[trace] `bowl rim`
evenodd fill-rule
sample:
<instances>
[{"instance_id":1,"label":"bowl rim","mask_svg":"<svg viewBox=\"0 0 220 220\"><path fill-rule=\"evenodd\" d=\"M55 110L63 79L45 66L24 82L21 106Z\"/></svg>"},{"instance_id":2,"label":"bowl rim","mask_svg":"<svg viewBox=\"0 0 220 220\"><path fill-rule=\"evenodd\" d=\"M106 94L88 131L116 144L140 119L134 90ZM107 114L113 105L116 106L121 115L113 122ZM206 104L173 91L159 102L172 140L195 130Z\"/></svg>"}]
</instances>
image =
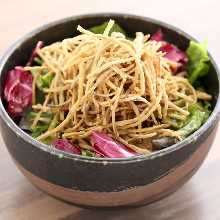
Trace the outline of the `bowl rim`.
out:
<instances>
[{"instance_id":1,"label":"bowl rim","mask_svg":"<svg viewBox=\"0 0 220 220\"><path fill-rule=\"evenodd\" d=\"M189 143L194 142L207 130L211 127L214 122L218 121L220 114L220 95L218 94L216 105L208 119L199 129L185 139L167 148L157 151L153 152L148 155L140 155L132 157L126 158L98 158L72 154L70 153L61 151L34 139L20 128L18 126L12 119L8 114L3 106L2 99L0 99L0 116L7 125L16 135L35 147L50 154L52 154L60 158L65 158L87 162L98 163L131 163L145 160L149 160L163 156L179 149L187 146ZM0 60L0 76L1 78L4 66L7 61L16 48L18 48L24 41L33 37L38 33L56 25L60 25L67 22L79 19L87 19L97 17L109 18L110 17L120 17L132 19L132 18L153 23L166 28L174 31L188 39L197 41L191 36L180 29L174 26L162 21L152 18L133 14L117 13L92 13L86 14L72 16L53 21L41 26L36 28L32 31L24 35L8 48L5 52ZM208 53L212 64L217 74L219 89L220 87L220 73L217 65L212 56Z\"/></svg>"}]
</instances>

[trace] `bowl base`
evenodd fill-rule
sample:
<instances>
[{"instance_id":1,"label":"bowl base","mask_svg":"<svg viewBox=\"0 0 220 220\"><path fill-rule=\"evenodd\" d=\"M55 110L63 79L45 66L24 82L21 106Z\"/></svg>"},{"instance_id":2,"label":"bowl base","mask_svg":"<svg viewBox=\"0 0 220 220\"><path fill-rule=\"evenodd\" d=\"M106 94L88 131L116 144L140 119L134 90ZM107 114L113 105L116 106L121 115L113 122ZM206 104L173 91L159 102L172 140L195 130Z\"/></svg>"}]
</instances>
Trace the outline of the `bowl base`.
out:
<instances>
[{"instance_id":1,"label":"bowl base","mask_svg":"<svg viewBox=\"0 0 220 220\"><path fill-rule=\"evenodd\" d=\"M202 143L199 149L189 158L180 165L172 170L166 175L157 180L152 183L145 186L140 186L130 189L122 191L112 192L95 192L81 191L63 187L52 183L38 177L31 173L15 161L15 163L19 169L33 185L45 192L54 197L75 205L85 208L94 208L92 209L101 208L109 209L116 208L133 208L146 205L152 203L161 199L167 196L175 191L187 181L198 169L201 165L207 154L209 150L211 145L209 141L213 138L211 134L207 140Z\"/></svg>"}]
</instances>

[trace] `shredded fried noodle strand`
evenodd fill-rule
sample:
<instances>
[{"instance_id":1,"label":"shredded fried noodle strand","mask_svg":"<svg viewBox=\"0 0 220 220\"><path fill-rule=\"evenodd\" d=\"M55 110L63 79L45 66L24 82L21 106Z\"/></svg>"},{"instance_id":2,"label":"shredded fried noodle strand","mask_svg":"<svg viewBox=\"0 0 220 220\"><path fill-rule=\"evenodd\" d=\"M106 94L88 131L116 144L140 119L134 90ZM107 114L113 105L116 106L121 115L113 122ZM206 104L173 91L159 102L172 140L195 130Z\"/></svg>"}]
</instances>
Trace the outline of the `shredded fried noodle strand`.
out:
<instances>
[{"instance_id":1,"label":"shredded fried noodle strand","mask_svg":"<svg viewBox=\"0 0 220 220\"><path fill-rule=\"evenodd\" d=\"M149 40L149 36L142 33L136 33L136 37L133 41L126 39L123 34L112 33L110 37L109 34L114 22L110 21L103 34L95 34L78 26L81 35L55 43L38 50L38 54L44 62L43 66L53 73L55 76L49 88L44 90L45 96L45 100L43 104L36 104L36 97L33 98L33 108L38 113L31 127L35 127L39 121L42 113L49 110L55 113L59 123L55 128L49 129L36 139L43 140L50 136L72 139L72 141L85 146L89 141L89 136L93 130L102 131L109 134L117 140L133 149L137 152L144 153L149 153L151 148L148 140L156 136L173 136L180 138L178 132L169 129L170 125L166 118L175 118L179 120L184 120L188 114L188 104L197 102L197 94L194 88L189 84L188 80L180 76L172 76L169 61L163 57L163 53L158 51L161 45L159 42ZM36 86L32 86L34 91Z\"/></svg>"}]
</instances>

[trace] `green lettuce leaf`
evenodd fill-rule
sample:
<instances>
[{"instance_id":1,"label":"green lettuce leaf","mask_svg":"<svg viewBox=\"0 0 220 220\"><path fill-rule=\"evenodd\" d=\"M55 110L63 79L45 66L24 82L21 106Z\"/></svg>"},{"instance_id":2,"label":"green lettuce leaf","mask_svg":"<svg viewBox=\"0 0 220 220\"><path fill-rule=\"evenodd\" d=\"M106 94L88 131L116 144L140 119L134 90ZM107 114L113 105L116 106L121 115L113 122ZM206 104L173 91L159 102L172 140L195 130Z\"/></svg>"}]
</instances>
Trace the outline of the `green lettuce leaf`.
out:
<instances>
[{"instance_id":1,"label":"green lettuce leaf","mask_svg":"<svg viewBox=\"0 0 220 220\"><path fill-rule=\"evenodd\" d=\"M211 105L209 102L205 102L203 103L193 104L189 106L189 110L190 114L182 125L182 126L178 131L182 137L183 138L185 138L195 131L199 129L202 125L207 120L210 115L211 111ZM178 142L178 139L175 137L160 137L152 140L153 148L159 150L157 149L162 149L170 146Z\"/></svg>"},{"instance_id":2,"label":"green lettuce leaf","mask_svg":"<svg viewBox=\"0 0 220 220\"><path fill-rule=\"evenodd\" d=\"M170 125L172 128L176 130L181 128L184 124L185 123L181 120L171 118L167 118L164 122Z\"/></svg>"},{"instance_id":3,"label":"green lettuce leaf","mask_svg":"<svg viewBox=\"0 0 220 220\"><path fill-rule=\"evenodd\" d=\"M36 99L37 103L43 104L41 103L43 103L45 99L45 95L43 91L44 88L49 88L50 85L54 77L54 75L50 72L44 70L42 74L40 69L33 69L30 71L34 77L37 77L36 84Z\"/></svg>"},{"instance_id":4,"label":"green lettuce leaf","mask_svg":"<svg viewBox=\"0 0 220 220\"><path fill-rule=\"evenodd\" d=\"M41 58L37 57L36 58L35 56L34 61L37 65L42 66L43 64L43 60Z\"/></svg>"},{"instance_id":5,"label":"green lettuce leaf","mask_svg":"<svg viewBox=\"0 0 220 220\"><path fill-rule=\"evenodd\" d=\"M95 26L90 28L89 30L92 32L96 34L103 34L104 31L107 26L108 22L105 22L100 25ZM112 28L109 34L111 34L113 32L119 32L125 35L126 35L126 32L116 23L115 23Z\"/></svg>"},{"instance_id":6,"label":"green lettuce leaf","mask_svg":"<svg viewBox=\"0 0 220 220\"><path fill-rule=\"evenodd\" d=\"M32 129L29 130L32 132L31 136L35 138L37 137L49 129L52 129L56 127L58 123L57 119L58 118L51 113L49 112L43 112L42 115L42 117L46 118L47 120L48 118L48 122L41 122L36 126ZM32 111L31 113L30 111L30 116L28 117L34 118L34 116L38 113L36 113ZM49 138L47 141L48 141L51 139Z\"/></svg>"},{"instance_id":7,"label":"green lettuce leaf","mask_svg":"<svg viewBox=\"0 0 220 220\"><path fill-rule=\"evenodd\" d=\"M35 128L31 129L31 133L32 131L31 136L35 138L39 136L48 129L48 125L37 125Z\"/></svg>"},{"instance_id":8,"label":"green lettuce leaf","mask_svg":"<svg viewBox=\"0 0 220 220\"><path fill-rule=\"evenodd\" d=\"M190 82L192 85L200 78L204 76L208 73L209 69L209 62L208 64L209 58L206 47L206 43L199 43L192 41L190 41L190 44L186 52L189 60L187 68L188 72L188 78Z\"/></svg>"},{"instance_id":9,"label":"green lettuce leaf","mask_svg":"<svg viewBox=\"0 0 220 220\"><path fill-rule=\"evenodd\" d=\"M58 122L56 117L54 117L53 113L48 112L44 112L40 115L46 120L44 122L40 122L33 128L31 128L31 125L34 119L37 115L39 113L32 111L34 110L30 108L26 110L24 115L20 121L19 123L19 127L24 130L31 132L31 136L35 138L42 134L44 132L49 128L51 128L51 129L57 126Z\"/></svg>"},{"instance_id":10,"label":"green lettuce leaf","mask_svg":"<svg viewBox=\"0 0 220 220\"><path fill-rule=\"evenodd\" d=\"M93 152L89 150L83 149L81 151L81 155L91 157L96 157L96 154Z\"/></svg>"},{"instance_id":11,"label":"green lettuce leaf","mask_svg":"<svg viewBox=\"0 0 220 220\"><path fill-rule=\"evenodd\" d=\"M36 92L36 102L40 104L43 104L45 99L45 95L43 91L38 89L37 87Z\"/></svg>"},{"instance_id":12,"label":"green lettuce leaf","mask_svg":"<svg viewBox=\"0 0 220 220\"><path fill-rule=\"evenodd\" d=\"M203 105L200 103L198 104L193 104L189 106L189 110L190 114L187 118L185 122L183 127L179 130L178 130L183 137L186 137L192 133L200 128L203 123L207 120L211 112L210 110L210 106L209 104Z\"/></svg>"},{"instance_id":13,"label":"green lettuce leaf","mask_svg":"<svg viewBox=\"0 0 220 220\"><path fill-rule=\"evenodd\" d=\"M38 76L37 79L36 83L37 87L39 90L43 90L45 88L49 88L50 85L54 77L54 76L50 71L49 73L43 74Z\"/></svg>"}]
</instances>

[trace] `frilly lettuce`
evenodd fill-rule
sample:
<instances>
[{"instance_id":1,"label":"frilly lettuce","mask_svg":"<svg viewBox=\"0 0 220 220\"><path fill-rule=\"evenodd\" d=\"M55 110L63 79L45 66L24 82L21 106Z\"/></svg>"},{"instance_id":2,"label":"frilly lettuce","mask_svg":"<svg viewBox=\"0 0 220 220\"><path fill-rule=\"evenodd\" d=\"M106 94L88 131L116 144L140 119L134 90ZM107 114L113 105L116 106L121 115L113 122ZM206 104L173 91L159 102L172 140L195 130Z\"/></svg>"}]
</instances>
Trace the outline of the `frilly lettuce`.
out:
<instances>
[{"instance_id":1,"label":"frilly lettuce","mask_svg":"<svg viewBox=\"0 0 220 220\"><path fill-rule=\"evenodd\" d=\"M108 24L108 22L105 22L100 25L95 26L90 28L89 30L92 32L96 34L103 34L104 31ZM124 30L116 23L115 23L110 31L109 35L110 34L113 32L119 32L125 35L126 34Z\"/></svg>"},{"instance_id":2,"label":"frilly lettuce","mask_svg":"<svg viewBox=\"0 0 220 220\"><path fill-rule=\"evenodd\" d=\"M205 43L198 43L194 41L190 41L190 44L187 50L186 51L188 58L189 59L187 67L188 73L188 78L191 84L193 85L197 80L198 79L204 76L208 73L209 69L209 62L208 64L209 58L206 47L207 44Z\"/></svg>"}]
</instances>

